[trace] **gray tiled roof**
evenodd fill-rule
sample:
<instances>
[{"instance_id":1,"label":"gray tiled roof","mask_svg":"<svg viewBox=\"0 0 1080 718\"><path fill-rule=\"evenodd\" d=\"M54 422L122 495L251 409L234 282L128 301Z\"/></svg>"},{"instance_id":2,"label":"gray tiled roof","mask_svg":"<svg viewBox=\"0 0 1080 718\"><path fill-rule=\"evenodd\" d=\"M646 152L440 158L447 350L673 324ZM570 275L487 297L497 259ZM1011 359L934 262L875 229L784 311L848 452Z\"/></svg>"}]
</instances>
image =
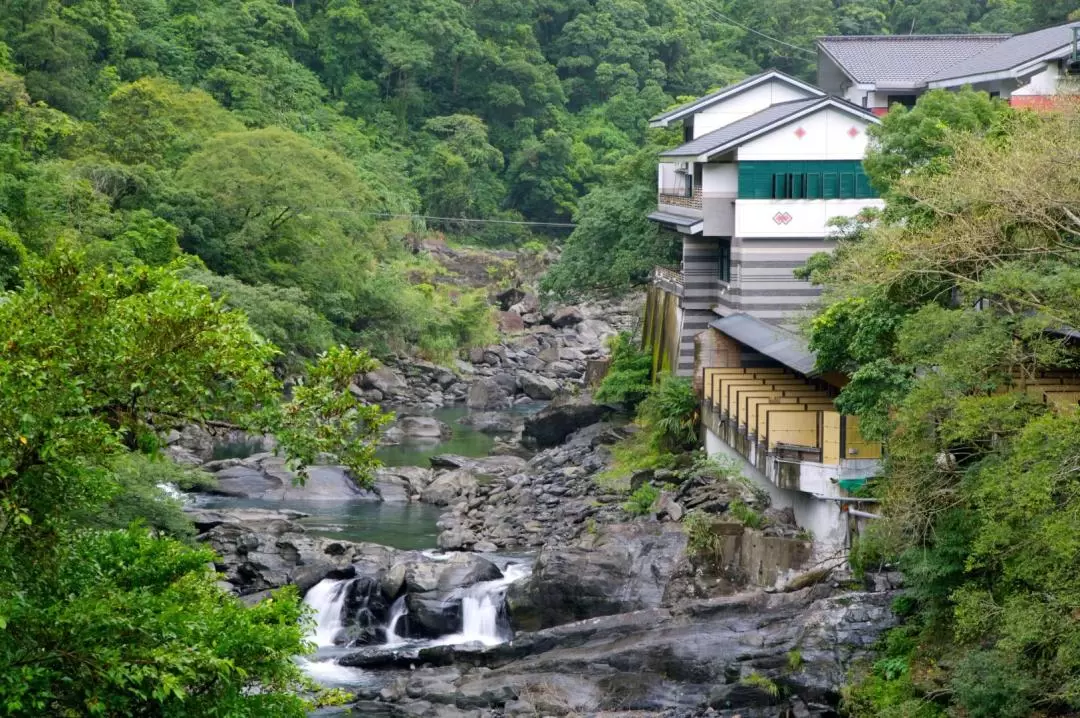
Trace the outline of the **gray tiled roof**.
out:
<instances>
[{"instance_id":1,"label":"gray tiled roof","mask_svg":"<svg viewBox=\"0 0 1080 718\"><path fill-rule=\"evenodd\" d=\"M715 91L666 111L651 118L649 122L661 122L675 117L684 113L691 108L702 104L706 104L711 100L725 96L737 94L742 90L751 86L768 76L774 76L780 79L788 81L795 85L813 88L808 84L795 79L777 70L768 70L743 79L738 82ZM819 96L825 94L818 91Z\"/></svg>"},{"instance_id":2,"label":"gray tiled roof","mask_svg":"<svg viewBox=\"0 0 1080 718\"><path fill-rule=\"evenodd\" d=\"M774 104L756 113L694 139L678 147L660 153L660 157L688 157L697 156L728 145L818 105L835 104L848 107L855 113L870 116L866 111L839 98L826 96Z\"/></svg>"},{"instance_id":3,"label":"gray tiled roof","mask_svg":"<svg viewBox=\"0 0 1080 718\"><path fill-rule=\"evenodd\" d=\"M1048 54L1065 46L1070 46L1073 39L1073 27L1080 26L1080 21L1028 33L1013 36L975 55L941 70L929 78L930 82L1008 70Z\"/></svg>"},{"instance_id":4,"label":"gray tiled roof","mask_svg":"<svg viewBox=\"0 0 1080 718\"><path fill-rule=\"evenodd\" d=\"M1005 42L1009 35L911 35L907 36L834 36L819 38L818 45L830 56L857 82L875 83L878 87L899 89L919 87L925 84L929 78Z\"/></svg>"},{"instance_id":5,"label":"gray tiled roof","mask_svg":"<svg viewBox=\"0 0 1080 718\"><path fill-rule=\"evenodd\" d=\"M709 326L716 329L759 352L804 375L816 374L816 354L809 350L807 343L802 337L745 313L737 313L711 322Z\"/></svg>"}]
</instances>

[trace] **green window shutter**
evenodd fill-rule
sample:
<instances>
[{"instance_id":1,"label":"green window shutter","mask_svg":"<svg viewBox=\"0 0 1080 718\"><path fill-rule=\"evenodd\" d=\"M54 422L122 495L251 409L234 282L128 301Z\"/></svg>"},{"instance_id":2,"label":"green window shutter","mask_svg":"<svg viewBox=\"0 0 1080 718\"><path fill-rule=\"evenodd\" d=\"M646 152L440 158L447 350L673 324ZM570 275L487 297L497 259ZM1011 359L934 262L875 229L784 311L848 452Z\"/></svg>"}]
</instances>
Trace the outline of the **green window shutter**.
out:
<instances>
[{"instance_id":1,"label":"green window shutter","mask_svg":"<svg viewBox=\"0 0 1080 718\"><path fill-rule=\"evenodd\" d=\"M823 176L822 186L824 199L835 199L839 197L839 192L838 175L834 172L825 172Z\"/></svg>"},{"instance_id":2,"label":"green window shutter","mask_svg":"<svg viewBox=\"0 0 1080 718\"><path fill-rule=\"evenodd\" d=\"M801 199L805 197L805 175L801 173L791 174L791 197L797 199Z\"/></svg>"},{"instance_id":3,"label":"green window shutter","mask_svg":"<svg viewBox=\"0 0 1080 718\"><path fill-rule=\"evenodd\" d=\"M805 186L805 197L808 199L822 199L822 191L821 174L817 173L810 173L806 175Z\"/></svg>"},{"instance_id":4,"label":"green window shutter","mask_svg":"<svg viewBox=\"0 0 1080 718\"><path fill-rule=\"evenodd\" d=\"M855 197L855 175L851 172L845 172L840 174L840 180L839 199L850 199Z\"/></svg>"},{"instance_id":5,"label":"green window shutter","mask_svg":"<svg viewBox=\"0 0 1080 718\"><path fill-rule=\"evenodd\" d=\"M869 179L863 172L856 173L856 196L859 198L872 198L876 196L870 184Z\"/></svg>"},{"instance_id":6,"label":"green window shutter","mask_svg":"<svg viewBox=\"0 0 1080 718\"><path fill-rule=\"evenodd\" d=\"M783 199L787 197L787 173L782 172L773 174L773 183L772 198L779 199Z\"/></svg>"}]
</instances>

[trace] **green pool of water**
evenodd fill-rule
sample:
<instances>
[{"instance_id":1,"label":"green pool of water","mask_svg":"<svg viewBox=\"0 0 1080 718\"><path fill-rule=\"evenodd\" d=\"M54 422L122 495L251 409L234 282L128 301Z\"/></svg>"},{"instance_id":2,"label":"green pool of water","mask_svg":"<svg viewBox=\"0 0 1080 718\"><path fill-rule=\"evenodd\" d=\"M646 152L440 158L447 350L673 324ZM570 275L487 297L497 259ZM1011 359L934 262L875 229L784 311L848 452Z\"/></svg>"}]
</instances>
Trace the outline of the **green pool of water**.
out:
<instances>
[{"instance_id":1,"label":"green pool of water","mask_svg":"<svg viewBox=\"0 0 1080 718\"><path fill-rule=\"evenodd\" d=\"M324 502L284 501L223 497L208 497L198 502L199 507L225 509L236 508L289 509L311 514L297 521L311 534L357 542L371 542L406 550L435 548L438 531L436 524L442 509L431 505L415 503L388 503L361 501Z\"/></svg>"},{"instance_id":2,"label":"green pool of water","mask_svg":"<svg viewBox=\"0 0 1080 718\"><path fill-rule=\"evenodd\" d=\"M453 433L449 439L438 441L410 441L396 445L380 447L376 453L377 458L386 466L429 466L430 457L439 454L454 454L470 457L484 457L489 456L494 445L494 438L458 422L470 412L466 407L448 407L431 412L431 416L449 425Z\"/></svg>"}]
</instances>

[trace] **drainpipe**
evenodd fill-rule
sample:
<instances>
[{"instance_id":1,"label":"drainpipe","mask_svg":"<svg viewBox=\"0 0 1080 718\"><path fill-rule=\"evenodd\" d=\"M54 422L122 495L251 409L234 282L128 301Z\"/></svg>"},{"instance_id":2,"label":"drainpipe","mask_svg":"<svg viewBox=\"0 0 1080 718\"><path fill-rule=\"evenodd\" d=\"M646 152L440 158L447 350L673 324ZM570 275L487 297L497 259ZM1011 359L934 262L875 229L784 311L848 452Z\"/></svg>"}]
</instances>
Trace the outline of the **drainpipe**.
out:
<instances>
[{"instance_id":1,"label":"drainpipe","mask_svg":"<svg viewBox=\"0 0 1080 718\"><path fill-rule=\"evenodd\" d=\"M856 517L874 519L878 519L882 518L880 515L855 509L851 508L847 508L847 512L848 514Z\"/></svg>"}]
</instances>

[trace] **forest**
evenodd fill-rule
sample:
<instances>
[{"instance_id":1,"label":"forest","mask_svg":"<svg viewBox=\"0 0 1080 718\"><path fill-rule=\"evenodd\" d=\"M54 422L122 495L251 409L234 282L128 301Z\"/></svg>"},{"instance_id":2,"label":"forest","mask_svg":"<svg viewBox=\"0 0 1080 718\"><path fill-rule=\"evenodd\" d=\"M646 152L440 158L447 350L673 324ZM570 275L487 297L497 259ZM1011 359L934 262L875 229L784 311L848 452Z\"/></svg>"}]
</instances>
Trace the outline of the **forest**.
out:
<instances>
[{"instance_id":1,"label":"forest","mask_svg":"<svg viewBox=\"0 0 1080 718\"><path fill-rule=\"evenodd\" d=\"M446 0L130 0L3 0L0 11L0 496L0 713L16 716L304 716L311 694L292 658L306 650L302 608L290 589L249 609L221 593L187 527L162 510L151 489L164 479L181 485L199 478L157 460L158 417L178 422L214 419L277 435L297 472L329 452L363 479L384 417L348 392L351 379L391 350L445 361L493 332L486 293L444 285L414 239L436 235L489 248L549 244L561 253L543 288L558 297L629 292L674 249L644 217L655 198L655 151L678 140L646 129L647 117L679 101L770 66L812 79L814 37L825 34L1016 32L1061 22L1080 7L1076 0ZM1036 124L983 97L935 97L885 124L882 152L867 163L894 211L874 227L853 224L834 258L816 258L806 272L828 290L811 339L824 364L854 374L840 401L890 438L891 520L859 550L864 566L900 561L913 582L909 621L847 700L853 715L937 716L953 703L972 716L1018 716L1080 706L1074 482L1076 417L1058 417L995 387L1014 373L1077 361L1047 329L1078 325L1074 251L1058 241L1076 234L1075 197L1037 191L1079 187L1075 158L1058 161L1077 133L1075 117ZM969 311L941 301L942 287L959 282L963 298L1001 297L1002 313ZM943 139L943 125L971 131Z\"/></svg>"}]
</instances>

